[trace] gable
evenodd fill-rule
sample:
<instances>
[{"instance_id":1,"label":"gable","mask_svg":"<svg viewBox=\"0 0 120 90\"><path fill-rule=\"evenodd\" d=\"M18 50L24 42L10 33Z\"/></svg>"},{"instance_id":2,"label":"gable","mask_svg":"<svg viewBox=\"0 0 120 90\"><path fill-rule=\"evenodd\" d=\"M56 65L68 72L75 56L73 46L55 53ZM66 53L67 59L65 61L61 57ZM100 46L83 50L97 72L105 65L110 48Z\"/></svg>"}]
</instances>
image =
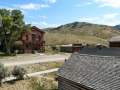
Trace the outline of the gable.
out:
<instances>
[{"instance_id":1,"label":"gable","mask_svg":"<svg viewBox=\"0 0 120 90\"><path fill-rule=\"evenodd\" d=\"M119 72L120 68L120 59L115 57L105 56L100 56L88 55L74 54L72 55L71 55L67 61L62 65L56 73L59 76L67 79L72 81L83 85L94 89L97 90L119 90L120 86L119 83L120 85L120 70Z\"/></svg>"},{"instance_id":2,"label":"gable","mask_svg":"<svg viewBox=\"0 0 120 90\"><path fill-rule=\"evenodd\" d=\"M44 34L45 32L35 26L33 26L32 25L31 30L35 30L39 32Z\"/></svg>"}]
</instances>

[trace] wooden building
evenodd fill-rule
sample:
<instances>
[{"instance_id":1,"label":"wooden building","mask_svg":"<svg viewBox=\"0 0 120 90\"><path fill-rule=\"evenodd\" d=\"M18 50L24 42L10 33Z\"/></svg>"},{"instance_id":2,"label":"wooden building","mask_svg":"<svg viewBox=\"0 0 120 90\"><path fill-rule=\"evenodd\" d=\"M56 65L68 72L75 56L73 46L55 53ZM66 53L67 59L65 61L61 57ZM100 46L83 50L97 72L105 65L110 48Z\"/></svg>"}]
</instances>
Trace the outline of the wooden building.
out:
<instances>
[{"instance_id":1,"label":"wooden building","mask_svg":"<svg viewBox=\"0 0 120 90\"><path fill-rule=\"evenodd\" d=\"M74 52L79 52L82 48L82 44L70 44L66 45L61 45L60 47L60 51L63 52L73 53Z\"/></svg>"},{"instance_id":2,"label":"wooden building","mask_svg":"<svg viewBox=\"0 0 120 90\"><path fill-rule=\"evenodd\" d=\"M21 40L23 44L19 46L15 46L15 48L19 50L19 52L26 52L24 53L29 52L35 52L33 51L41 52L45 52L45 47L44 34L46 33L35 26L32 26L31 29L31 33L22 32L21 35L22 36L18 39Z\"/></svg>"},{"instance_id":3,"label":"wooden building","mask_svg":"<svg viewBox=\"0 0 120 90\"><path fill-rule=\"evenodd\" d=\"M112 37L108 42L109 42L109 47L120 47L120 36L116 36Z\"/></svg>"},{"instance_id":4,"label":"wooden building","mask_svg":"<svg viewBox=\"0 0 120 90\"><path fill-rule=\"evenodd\" d=\"M90 48L85 50L84 50L85 48L84 47L81 51L82 53L76 54L72 54L64 64L60 67L56 73L58 77L58 89L61 90L120 90L120 53L118 54L117 48L113 48L109 49L109 48L105 48L102 50L98 48L94 50L93 47L89 52ZM107 53L107 52L106 49L107 49L109 53ZM113 56L110 55L113 53ZM102 53L104 51L106 51L106 52ZM98 51L101 50L101 52ZM120 49L118 49L119 50L120 52ZM82 51L83 49L83 52Z\"/></svg>"}]
</instances>

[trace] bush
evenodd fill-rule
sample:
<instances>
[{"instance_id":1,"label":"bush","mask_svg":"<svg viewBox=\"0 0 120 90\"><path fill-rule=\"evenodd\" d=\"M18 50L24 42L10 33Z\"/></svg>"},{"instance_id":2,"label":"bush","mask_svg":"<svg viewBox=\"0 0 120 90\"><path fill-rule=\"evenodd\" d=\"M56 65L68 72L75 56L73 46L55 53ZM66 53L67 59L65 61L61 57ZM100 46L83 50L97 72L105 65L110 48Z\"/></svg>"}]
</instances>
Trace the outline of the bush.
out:
<instances>
[{"instance_id":1,"label":"bush","mask_svg":"<svg viewBox=\"0 0 120 90\"><path fill-rule=\"evenodd\" d=\"M17 55L18 51L19 50L14 50L15 57Z\"/></svg>"},{"instance_id":2,"label":"bush","mask_svg":"<svg viewBox=\"0 0 120 90\"><path fill-rule=\"evenodd\" d=\"M0 87L2 84L2 78L3 80L6 76L10 76L10 72L8 68L3 66L5 65L2 63L0 63Z\"/></svg>"},{"instance_id":3,"label":"bush","mask_svg":"<svg viewBox=\"0 0 120 90\"><path fill-rule=\"evenodd\" d=\"M18 79L24 79L24 75L26 71L25 69L21 67L15 66L13 70L12 71L12 75Z\"/></svg>"}]
</instances>

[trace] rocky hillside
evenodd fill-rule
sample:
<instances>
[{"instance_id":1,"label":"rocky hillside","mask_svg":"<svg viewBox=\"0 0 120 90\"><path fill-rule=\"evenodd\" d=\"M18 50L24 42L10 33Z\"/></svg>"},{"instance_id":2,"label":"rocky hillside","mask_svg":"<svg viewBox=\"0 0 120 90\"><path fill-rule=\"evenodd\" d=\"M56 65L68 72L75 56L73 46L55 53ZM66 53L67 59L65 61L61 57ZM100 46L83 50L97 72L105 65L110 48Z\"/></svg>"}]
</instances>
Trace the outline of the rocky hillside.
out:
<instances>
[{"instance_id":1,"label":"rocky hillside","mask_svg":"<svg viewBox=\"0 0 120 90\"><path fill-rule=\"evenodd\" d=\"M111 26L104 25L94 24L83 22L72 22L74 23L65 24L67 25L62 25L56 28L49 28L43 29L46 33L45 37L46 43L47 44L62 44L75 43L79 43L79 42L83 43L83 42L91 44L96 44L100 43L103 44L108 45L108 41L111 37L116 35L120 35L120 33L119 29L117 29Z\"/></svg>"}]
</instances>

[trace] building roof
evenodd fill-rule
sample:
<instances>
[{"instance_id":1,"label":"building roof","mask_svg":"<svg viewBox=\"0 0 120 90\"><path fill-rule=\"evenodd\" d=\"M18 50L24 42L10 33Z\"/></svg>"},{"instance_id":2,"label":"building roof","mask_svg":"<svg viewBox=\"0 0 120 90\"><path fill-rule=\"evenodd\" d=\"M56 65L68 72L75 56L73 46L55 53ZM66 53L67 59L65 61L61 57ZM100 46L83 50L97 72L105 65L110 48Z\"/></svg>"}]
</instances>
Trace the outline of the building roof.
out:
<instances>
[{"instance_id":1,"label":"building roof","mask_svg":"<svg viewBox=\"0 0 120 90\"><path fill-rule=\"evenodd\" d=\"M71 55L67 61L60 67L56 73L59 76L67 79L77 83L81 85L83 85L87 87L89 87L96 90L120 90L120 59L113 56L104 56L84 55L78 54L74 54L72 55Z\"/></svg>"},{"instance_id":2,"label":"building roof","mask_svg":"<svg viewBox=\"0 0 120 90\"><path fill-rule=\"evenodd\" d=\"M72 47L74 45L70 44L66 44L68 45L62 45L59 47Z\"/></svg>"},{"instance_id":3,"label":"building roof","mask_svg":"<svg viewBox=\"0 0 120 90\"><path fill-rule=\"evenodd\" d=\"M46 33L44 31L35 26L32 26L31 29L34 29L42 33Z\"/></svg>"},{"instance_id":4,"label":"building roof","mask_svg":"<svg viewBox=\"0 0 120 90\"><path fill-rule=\"evenodd\" d=\"M118 47L112 47L106 48L108 47L101 47L103 48L99 47L85 47L78 53L82 54L93 55L106 56L111 56L120 57L120 48Z\"/></svg>"},{"instance_id":5,"label":"building roof","mask_svg":"<svg viewBox=\"0 0 120 90\"><path fill-rule=\"evenodd\" d=\"M116 36L115 36L110 39L109 42L120 42L120 35Z\"/></svg>"}]
</instances>

